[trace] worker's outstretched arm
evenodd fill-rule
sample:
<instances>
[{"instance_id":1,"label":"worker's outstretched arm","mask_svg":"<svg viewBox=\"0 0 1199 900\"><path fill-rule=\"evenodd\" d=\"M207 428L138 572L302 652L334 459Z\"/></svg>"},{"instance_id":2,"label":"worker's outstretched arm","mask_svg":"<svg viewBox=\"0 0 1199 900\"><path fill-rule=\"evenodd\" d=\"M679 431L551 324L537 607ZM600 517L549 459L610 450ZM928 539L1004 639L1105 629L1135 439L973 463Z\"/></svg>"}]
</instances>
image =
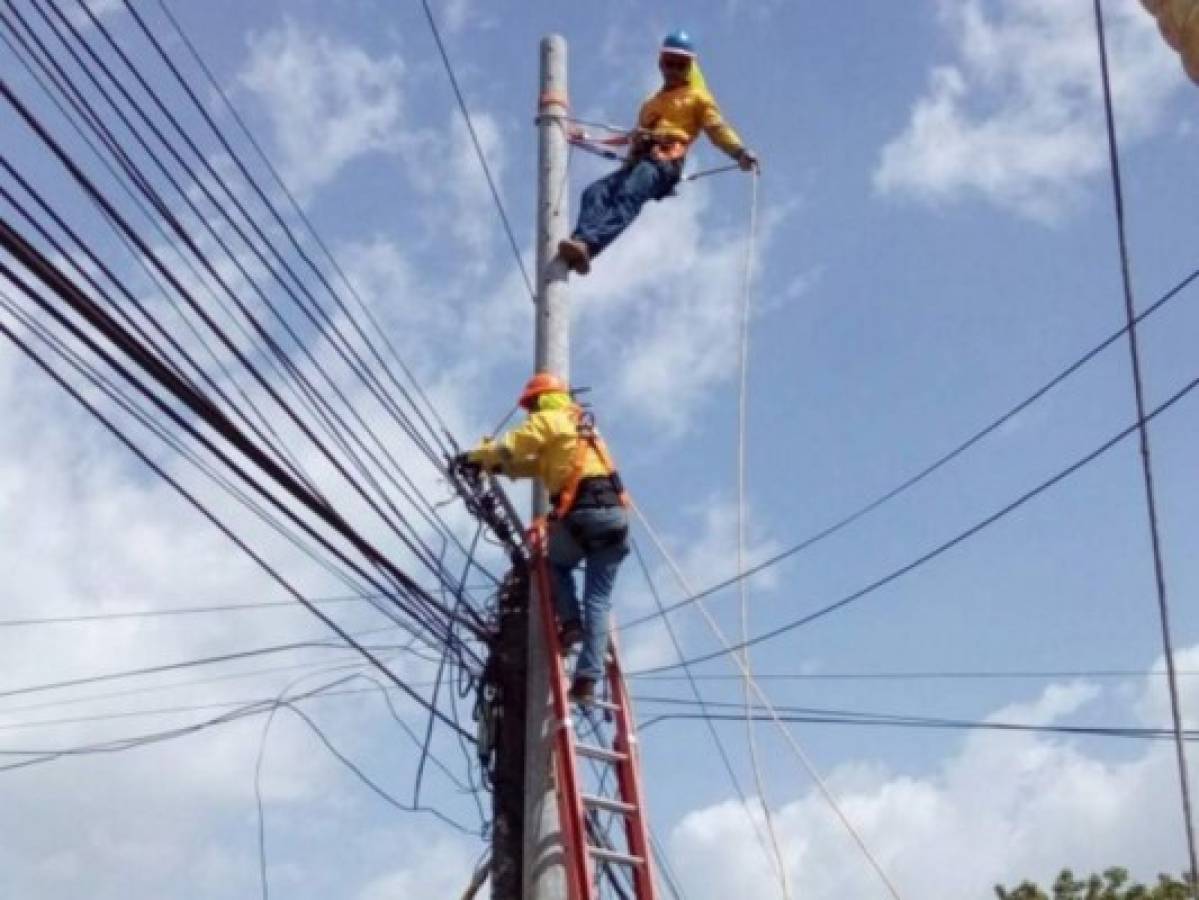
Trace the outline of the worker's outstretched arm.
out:
<instances>
[{"instance_id":1,"label":"worker's outstretched arm","mask_svg":"<svg viewBox=\"0 0 1199 900\"><path fill-rule=\"evenodd\" d=\"M738 134L725 120L714 98L707 96L704 101L701 123L705 132L713 143L740 164L743 169L755 169L759 166L757 156L747 149Z\"/></svg>"},{"instance_id":2,"label":"worker's outstretched arm","mask_svg":"<svg viewBox=\"0 0 1199 900\"><path fill-rule=\"evenodd\" d=\"M497 441L485 440L468 454L469 459L489 470L498 470L512 478L533 477L537 472L537 462L549 436L549 430L543 416L534 412L522 425L508 432Z\"/></svg>"}]
</instances>

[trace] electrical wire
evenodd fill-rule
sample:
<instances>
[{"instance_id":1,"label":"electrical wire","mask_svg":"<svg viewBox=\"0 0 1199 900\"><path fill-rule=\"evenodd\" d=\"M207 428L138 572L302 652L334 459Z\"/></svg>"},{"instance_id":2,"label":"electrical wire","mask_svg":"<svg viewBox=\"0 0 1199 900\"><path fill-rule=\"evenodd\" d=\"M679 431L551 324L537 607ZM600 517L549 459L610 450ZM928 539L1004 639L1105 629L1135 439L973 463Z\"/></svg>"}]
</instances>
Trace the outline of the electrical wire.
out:
<instances>
[{"instance_id":1,"label":"electrical wire","mask_svg":"<svg viewBox=\"0 0 1199 900\"><path fill-rule=\"evenodd\" d=\"M104 71L107 75L118 87L121 91L123 96L132 104L133 104L136 111L141 115L143 119L151 128L155 133L161 141L163 141L168 150L171 150L172 154L177 161L182 165L184 165L182 160L174 150L165 139L162 135L145 116L144 112L143 112L136 106L135 102L129 96L128 92L124 90L118 81L117 82L109 69L97 58L92 50L86 44L86 42L78 38L78 34L72 27L70 21L64 21L63 23L67 28L71 29L76 36L84 45L86 50L99 65L102 71ZM135 137L138 137L139 141L143 147L148 152L152 152L149 149L137 134L136 130L128 120L121 112L113 103L112 99L108 96L107 92L102 89L99 85L94 76L88 70L87 73L91 79L93 84L98 88L105 97L109 103L112 107L114 111L121 119L131 131ZM216 273L212 271L212 267L202 255L203 254L199 254L195 247L193 242L190 241L182 231L180 226L172 219L174 217L166 216L171 223L173 228L183 237L185 241L199 256L206 269L219 281L220 280ZM70 51L72 56L82 68L84 64L74 52L70 45L66 43L66 39L61 30L56 28L55 27L55 31L61 41L63 41L65 47ZM216 204L215 198L212 198L211 193L206 191L207 189L203 182L195 178L194 173L191 173L191 170L185 167L186 171L187 171L191 174L193 179L198 185L201 191L206 192L207 196ZM228 253L228 248L221 239L220 236L210 230L209 232L213 239L218 245L224 247ZM175 181L171 179L176 188L180 194L181 198L191 206L190 200ZM161 209L159 210L164 212L164 216L166 215L165 210L160 200L152 197L152 201ZM49 20L45 13L41 9L41 7L37 7L39 12L50 26L54 27L53 23ZM205 221L199 211L192 206L193 212L195 212L197 216L201 221ZM391 521L376 505L375 509L387 521ZM231 258L235 265L241 267L236 257L231 255ZM247 277L251 284L253 284L253 279L246 273L242 270L244 275ZM290 330L286 324L286 322L280 318L280 322L284 325L285 329ZM166 169L162 169L160 164L160 168L167 177L170 178L169 174L164 170ZM411 542L408 542L411 549L419 554L415 547L411 547ZM145 180L144 178L139 180L139 185L143 185ZM247 240L247 244L253 248L253 243ZM270 303L266 299L264 295L260 295L264 301ZM236 229L236 224L227 219L233 225ZM359 468L361 473L363 470L362 468L360 464ZM360 492L361 494L361 488L356 488ZM306 349L301 346L302 351ZM293 331L293 333L293 339L295 336ZM336 417L336 413L332 415ZM234 299L236 303L236 298L231 298ZM144 84L144 79L141 79L143 82ZM244 238L244 231L242 235ZM208 224L205 222L206 226ZM377 444L378 442L376 437ZM294 290L292 293L294 294ZM244 306L243 309L244 312ZM394 528L394 522L393 525Z\"/></svg>"},{"instance_id":2,"label":"electrical wire","mask_svg":"<svg viewBox=\"0 0 1199 900\"><path fill-rule=\"evenodd\" d=\"M266 819L261 789L261 777L270 731L278 711L283 708L285 699L303 680L326 673L318 672L303 675L291 681L280 690L266 717L261 734L254 772L254 789L256 808L261 895L264 900L269 898L269 882L267 872ZM471 833L463 826L434 808L420 804L418 799L409 805L404 804L369 778L332 745L327 736L306 713L292 709L314 732L329 751L385 801L404 812L427 812L457 830ZM362 677L356 673L341 677L327 685L329 689L347 684ZM410 730L406 728L409 734L415 739Z\"/></svg>"},{"instance_id":3,"label":"electrical wire","mask_svg":"<svg viewBox=\"0 0 1199 900\"><path fill-rule=\"evenodd\" d=\"M1156 729L1139 727L1041 725L1017 723L924 718L920 717L862 717L837 713L790 714L781 712L777 720L787 723L813 725L838 725L871 727L1011 732L1126 739L1172 741L1174 736L1171 728ZM722 713L665 713L648 717L638 724L642 732L659 724L672 721L705 721L715 723L739 724L743 722L742 712ZM768 713L754 712L753 716L760 721L774 721L775 717ZM1185 739L1189 742L1199 741L1199 730L1185 732Z\"/></svg>"},{"instance_id":4,"label":"electrical wire","mask_svg":"<svg viewBox=\"0 0 1199 900\"><path fill-rule=\"evenodd\" d=\"M725 649L724 653L745 676L759 703L769 711L770 716L787 744L810 777L820 793L894 900L901 900L898 890L845 812L790 729L786 728L762 688L752 676L746 674L736 647L731 645L702 601L697 605L709 628ZM631 507L683 591L689 595L694 593L681 569L637 504L633 502Z\"/></svg>"},{"instance_id":5,"label":"electrical wire","mask_svg":"<svg viewBox=\"0 0 1199 900\"><path fill-rule=\"evenodd\" d=\"M522 254L487 160L441 34L428 0L421 0L423 10L473 146L514 257L530 298L536 299L536 292L524 262Z\"/></svg>"},{"instance_id":6,"label":"electrical wire","mask_svg":"<svg viewBox=\"0 0 1199 900\"><path fill-rule=\"evenodd\" d=\"M1171 632L1169 603L1157 511L1138 337L1127 238L1119 151L1112 97L1102 4L1099 0L1093 2L1110 168L1131 372L1137 418L1137 430L1158 610L1175 742L1175 751L1186 840L1191 872L1197 877L1191 886L1194 897L1199 898L1199 850L1197 846L1183 733L1183 725Z\"/></svg>"},{"instance_id":7,"label":"electrical wire","mask_svg":"<svg viewBox=\"0 0 1199 900\"><path fill-rule=\"evenodd\" d=\"M729 781L754 832L768 865L771 861L771 850L766 837L762 832L756 818L752 815L750 802L741 785L724 743L715 727L709 727L708 731ZM634 539L630 539L630 545L651 596L657 608L662 609L663 605L659 588L652 576L639 543ZM662 622L675 654L680 661L687 659L670 616L663 615ZM698 687L697 680L690 666L684 665L682 678L688 682L692 695L704 710L704 698Z\"/></svg>"},{"instance_id":8,"label":"electrical wire","mask_svg":"<svg viewBox=\"0 0 1199 900\"><path fill-rule=\"evenodd\" d=\"M184 660L110 672L0 690L0 699L29 695L64 689L141 677L269 655L312 649L344 649L342 644L327 640L304 640ZM389 627L357 632L360 636L393 630Z\"/></svg>"},{"instance_id":9,"label":"electrical wire","mask_svg":"<svg viewBox=\"0 0 1199 900\"><path fill-rule=\"evenodd\" d=\"M795 630L852 604L930 562L1004 518L1030 501L1095 461L1137 431L1140 423L1133 423L1092 451L980 521L911 561L846 596L799 618L761 633L745 642L746 647L759 644ZM1144 421L1150 421L1169 409L1193 391L1199 384L1198 377L1189 382L1150 412ZM732 644L723 649L687 659L686 664L694 665L724 656L742 649L740 644ZM668 671L679 667L682 663L647 668L631 673L631 677ZM702 598L707 592L689 595L694 598Z\"/></svg>"},{"instance_id":10,"label":"electrical wire","mask_svg":"<svg viewBox=\"0 0 1199 900\"><path fill-rule=\"evenodd\" d=\"M251 500L255 497L338 561L337 572L354 574L362 583L349 584L355 600L390 599L408 616L414 634L441 648L437 686L449 670L457 684L471 684L477 676L467 659L480 663L475 648L487 638L486 625L473 602L467 602L467 575L472 567L496 580L484 569L473 545L467 549L413 484L399 462L343 393L335 377L310 355L312 381L288 358L288 354L237 295L218 267L226 262L208 254L135 161L134 153L143 152L207 232L208 245L220 248L244 281L246 289L274 316L302 356L310 352L256 279L264 277L271 290L282 290L306 319L308 329L329 345L352 374L390 411L396 423L439 470L447 448L456 444L422 391L421 398L433 418L414 399L406 411L382 388L382 382L355 347L364 346L404 393L366 333L357 330L358 345L339 329L240 197L209 163L214 158L201 151L159 91L162 81L146 77L85 2L79 4L95 28L85 37L59 5L44 0L29 1L50 33L63 45L51 53L11 1L6 8L20 19L19 27L7 15L2 20L5 43L19 46L28 33L32 41L23 44L24 54L16 54L134 203L157 228L159 219L174 237L162 245L178 252L181 244L190 254L181 260L194 271L193 257L204 277L194 283L211 290L212 283L232 306L222 308L231 322L249 324L249 333L267 347L262 359L271 360L280 375L277 383L266 378L185 288L176 272L152 249L8 86L0 82L0 93L100 214L168 300L222 374L221 378L209 377L208 367L190 354L158 320L155 314L136 302L137 294L128 291L99 254L89 258L137 310L140 320L126 315L126 309L88 271L77 267L78 276L94 293L93 297L46 257L32 242L4 222L3 245L18 267L35 277L27 280L16 267L3 265L0 275L20 292L22 302L46 318L44 323L5 296L6 311L78 374L101 390L102 395L195 465L221 487L234 487L202 456L205 452L247 486ZM394 648L362 645L281 578L278 571L123 431L121 425L82 393L79 387L16 330L0 320L0 332L370 665L392 683L386 688L373 680L399 722L387 690L399 690L430 712L430 727L435 720L449 727L462 744L471 736L458 725L456 708L452 719L440 711L435 697L427 704L374 651ZM239 373L248 373L259 390L325 459L405 545L412 555L441 581L436 589L455 597L451 610L433 600L432 590L416 583L374 548L334 509L271 424L279 416L264 412L237 382L222 360L220 352L234 359ZM1 628L74 622L115 621L142 617L193 615L200 612L232 612L232 605L42 617L0 622ZM131 3L125 6L239 167L240 159ZM205 725L42 754L48 759L91 752L114 752L194 732ZM393 488L442 536L440 550L425 543L387 495ZM269 703L271 717L279 708L292 708L355 775L390 802L395 801L343 756L308 716L281 695ZM245 168L241 171L335 303L340 299ZM265 478L248 478L249 473L186 416L190 414L252 463ZM323 528L328 528L379 572L382 582L304 519L310 515ZM91 253L87 243L53 208L42 204L41 215L74 240L83 255ZM73 62L107 106L103 113L94 106L62 66ZM74 260L50 228L30 216L26 221L73 266ZM168 126L161 130L130 90L126 69ZM452 580L445 552L451 542L464 554L464 573ZM77 686L121 677L125 673L105 673L95 677L55 682L45 690ZM187 195L192 190L211 204L223 224L215 231L213 222ZM125 128L138 146L132 152L119 140L105 122L118 123ZM156 155L158 145L185 175L182 184ZM9 172L36 201L43 200L34 186L9 165ZM266 275L242 267L238 254L246 251ZM420 768L428 761L445 769L429 752L428 739L422 745ZM278 391L281 386L296 392L299 406L293 407ZM89 353L118 377L112 382L87 356ZM182 664L149 667L140 674L159 674ZM4 200L24 213L17 196L5 189ZM0 698L34 691L38 686L16 688ZM237 402L221 385L233 385L244 402ZM281 606L263 601L243 607L260 609ZM345 307L343 320L358 328L356 319ZM221 350L214 352L204 335L216 337ZM423 432L409 423L409 416L422 419ZM122 718L147 712L115 712L107 715ZM189 150L199 164L195 170L184 157ZM323 429L332 442L326 445L316 432ZM95 300L112 304L111 316ZM463 103L476 148L482 154ZM215 662L216 658L188 662L197 665ZM40 74L30 67L30 58L43 70ZM182 140L184 156L171 141ZM25 759L16 766L36 764L36 759ZM168 422L154 422L153 410ZM292 512L293 502L301 506L301 515ZM432 427L432 418L441 425L441 434ZM153 138L143 137L135 121ZM224 239L235 234L241 245ZM352 294L353 286L338 269ZM239 417L235 425L226 410ZM191 317L206 331L195 329ZM498 204L498 193L487 175ZM66 106L52 92L58 90Z\"/></svg>"},{"instance_id":11,"label":"electrical wire","mask_svg":"<svg viewBox=\"0 0 1199 900\"><path fill-rule=\"evenodd\" d=\"M319 321L291 287L283 280L238 223L231 217L213 194L205 180L201 179L183 159L179 152L164 135L109 67L97 54L88 41L82 37L73 23L58 8L50 7L61 23L61 28L53 22L40 5L40 0L32 0L34 6L45 23L55 34L74 60L122 123L175 189L179 196L204 227L212 241L225 252L237 271L294 342L301 353L324 379L344 407L372 439L383 455L399 468L391 457L390 452L371 427L367 425L326 370L313 355L305 343L271 301L238 256L232 252L226 241L214 228L211 222L202 214L186 191L170 173L148 144L146 140L117 104L109 93L100 83L97 77L76 52L65 36L63 29L69 30L77 42L99 70L113 85L139 118L162 145L195 186L220 214L225 222L245 244L263 267L274 276L317 332L328 341L347 363L352 371L361 376L338 343L330 338L323 322ZM277 347L269 336L247 310L246 306L230 289L224 278L219 274L176 218L167 211L163 202L155 196L148 195L172 228L196 256L204 268L218 283L229 297L239 308L292 374L312 397L321 404L327 417L356 443L361 451L367 455L373 465L381 467L381 463L375 455L348 426L339 413L321 397L311 383ZM206 157L198 151L170 112L161 102L120 48L111 38L102 23L95 21L96 28L108 39L110 44L166 116L207 169L210 177L219 185L244 214L244 208L211 166ZM402 523L402 518L370 474L366 465L343 444L343 450L349 453L360 475L371 483L374 489ZM399 534L397 521L386 514L363 490L356 482L343 472L357 492L392 529L395 533ZM413 533L410 537L401 535L402 539L412 552L420 558L422 553L426 554L425 561L428 565L430 550L426 547L418 549L420 538ZM407 491L392 478L391 483L407 497ZM143 186L149 183L143 178L139 183ZM24 21L18 12L18 19Z\"/></svg>"},{"instance_id":12,"label":"electrical wire","mask_svg":"<svg viewBox=\"0 0 1199 900\"><path fill-rule=\"evenodd\" d=\"M1085 353L1025 398L955 447L898 485L814 534L731 577L718 582L668 606L665 613L671 613L729 588L744 578L749 578L803 552L848 527L912 488L989 436L1062 383L1129 332L1129 326L1125 325ZM1173 286L1135 318L1136 325L1143 322L1181 294L1199 279L1199 269L1195 269ZM657 618L656 613L629 620L620 627L626 631Z\"/></svg>"},{"instance_id":13,"label":"electrical wire","mask_svg":"<svg viewBox=\"0 0 1199 900\"><path fill-rule=\"evenodd\" d=\"M299 708L298 702L319 696L331 688L345 682L349 678L340 678L331 683L283 700L277 699L256 702L242 706L218 716L172 729L88 744L50 749L0 749L0 756L29 758L0 766L0 772L9 772L54 761L62 758L121 752L185 737L256 715L267 714L278 708L290 709L314 733L333 757L380 798L404 812L429 812L448 825L468 835L476 835L475 831L432 809L426 808L417 810L407 806L384 790L357 765L338 749L314 720Z\"/></svg>"},{"instance_id":14,"label":"electrical wire","mask_svg":"<svg viewBox=\"0 0 1199 900\"><path fill-rule=\"evenodd\" d=\"M84 397L5 324L0 321L0 332L44 371L130 450L206 518L299 602L350 646L358 652L390 681L421 705L425 705L423 699L373 654L340 626L312 604L261 556L252 549L181 484L149 457L101 411ZM441 714L436 713L447 725L472 740L471 736ZM0 92L6 87L0 81Z\"/></svg>"},{"instance_id":15,"label":"electrical wire","mask_svg":"<svg viewBox=\"0 0 1199 900\"><path fill-rule=\"evenodd\" d=\"M422 385L404 361L371 309L356 289L284 180L261 146L195 46L163 0L158 0L158 6L180 40L216 95L220 97L224 106L288 202L292 212L304 227L373 329L411 386L411 392L423 403L423 408L413 400L408 399L430 432L436 432L425 416L431 416L444 436L453 444L449 429L436 407L429 399ZM320 268L304 250L302 244L269 200L264 200L298 252L317 276L323 280ZM409 398L408 390L396 384L397 388L405 398ZM136 12L131 2L126 5L131 12ZM330 285L329 293L335 293ZM214 127L219 135L221 129Z\"/></svg>"},{"instance_id":16,"label":"electrical wire","mask_svg":"<svg viewBox=\"0 0 1199 900\"><path fill-rule=\"evenodd\" d=\"M787 674L779 673L769 674L755 673L754 678L760 681L776 680L783 681L867 680L897 681L916 680L996 680L1019 679L1054 680L1081 679L1150 679L1157 675L1165 679L1166 673L1129 669L1077 669L1073 670L962 670L930 671L818 672ZM742 675L694 674L681 676L659 675L637 675L631 672L628 677L647 683L690 681L742 681ZM1199 676L1199 670L1177 670L1178 676Z\"/></svg>"},{"instance_id":17,"label":"electrical wire","mask_svg":"<svg viewBox=\"0 0 1199 900\"><path fill-rule=\"evenodd\" d=\"M61 297L89 321L98 325L103 333L145 370L183 400L192 410L212 423L217 431L227 438L271 477L285 486L289 493L327 522L368 550L367 556L390 568L395 568L359 538L355 539L353 530L330 509L317 501L242 435L208 403L207 399L192 392L154 358L147 355L100 310L49 263L0 221L0 243L34 270ZM93 353L97 355L171 419L214 454L229 468L302 530L379 589L381 585L275 497L223 452L153 393L93 340L68 320L1 261L0 272ZM329 622L315 607L309 604L310 611ZM411 581L396 569L401 579ZM89 405L88 409L98 416L96 409Z\"/></svg>"},{"instance_id":18,"label":"electrical wire","mask_svg":"<svg viewBox=\"0 0 1199 900\"><path fill-rule=\"evenodd\" d=\"M0 620L0 628L9 628L121 621L273 609L297 609L293 600L277 601L251 601L183 607L149 608L112 611L64 616L36 617ZM370 603L374 600L386 598L385 594L369 594L312 598L313 605L337 605Z\"/></svg>"},{"instance_id":19,"label":"electrical wire","mask_svg":"<svg viewBox=\"0 0 1199 900\"><path fill-rule=\"evenodd\" d=\"M751 178L751 197L748 236L742 275L738 351L738 390L736 438L736 486L737 504L736 527L736 573L744 572L747 524L748 420L749 362L753 275L756 249L759 196L759 176L755 171ZM751 769L773 855L772 862L779 881L783 900L791 900L792 894L790 879L771 810L769 797L759 757L753 721L750 712L752 697L752 668L749 646L741 649L746 735ZM750 633L748 580L743 578L738 581L740 608L740 627L742 644L748 641Z\"/></svg>"}]
</instances>

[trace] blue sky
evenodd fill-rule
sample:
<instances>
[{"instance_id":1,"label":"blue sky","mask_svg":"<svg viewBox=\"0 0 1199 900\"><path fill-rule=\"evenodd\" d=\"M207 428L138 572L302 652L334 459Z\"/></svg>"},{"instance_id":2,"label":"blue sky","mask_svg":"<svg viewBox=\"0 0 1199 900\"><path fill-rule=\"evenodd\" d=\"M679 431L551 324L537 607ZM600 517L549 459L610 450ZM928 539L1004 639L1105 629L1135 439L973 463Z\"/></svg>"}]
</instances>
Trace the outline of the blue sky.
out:
<instances>
[{"instance_id":1,"label":"blue sky","mask_svg":"<svg viewBox=\"0 0 1199 900\"><path fill-rule=\"evenodd\" d=\"M930 0L811 5L762 0L692 3L525 4L451 0L433 6L527 260L534 212L536 47L543 33L568 38L572 103L577 115L626 124L654 82L655 44L668 29L687 27L726 115L764 162L749 383L750 561L798 542L900 482L1012 406L1124 323L1090 4L1079 0ZM510 405L532 359L532 315L419 5L365 1L169 4L462 440L484 432ZM1151 565L1137 448L1131 440L942 558L830 617L754 649L760 673L1122 669L1145 674L1126 680L767 681L774 703L1006 721L1167 725ZM653 206L573 289L574 382L586 385L630 487L698 587L728 576L735 566L736 333L751 183L734 173L683 186L677 198ZM985 896L992 882L1125 863L1143 877L1185 865L1169 748L1121 742L807 726L794 731L906 897ZM0 553L9 576L3 619L282 596L8 347L0 351L0 396L9 426L0 440ZM93 897L244 897L257 890L252 776L260 722L158 747L1 774L17 802L0 812L0 886L19 896L74 897L86 877ZM751 582L753 631L766 630L835 600L933 548L1090 451L1134 421L1127 349L1121 342L972 451L862 522ZM284 897L453 897L481 846L426 819L400 816L351 783L296 723L281 719L272 735L265 781L273 883ZM1134 286L1142 309L1195 268L1198 96L1136 0L1107 2ZM779 889L698 723L665 723L645 733L646 775L654 818L691 897L779 896ZM36 683L318 635L300 611L200 619L0 631L8 686ZM884 893L779 736L759 727L768 791L798 894L816 899ZM1179 666L1199 670L1196 400L1189 396L1150 427ZM1193 287L1147 321L1141 335L1150 407L1192 379L1199 314ZM366 766L402 787L413 754L371 699L322 702L318 717ZM101 227L9 115L0 126L6 148L102 239ZM273 696L295 671L150 695L145 706ZM11 732L5 748L82 742L130 728L123 723ZM674 661L656 626L624 636L634 667ZM628 620L651 605L632 561L618 584L617 613ZM65 136L65 127L6 51L3 74ZM148 58L119 2L92 2L114 33ZM675 618L690 655L718 646L692 610ZM571 198L608 163L574 155ZM738 629L735 591L708 604L729 634ZM750 783L743 730L724 726L741 778ZM469 818L470 804L438 781L432 797ZM135 709L127 698L80 705L80 714ZM686 696L677 682L645 682L638 693ZM0 728L31 716L0 697ZM732 681L704 683L715 700L741 696ZM721 162L701 140L695 168ZM328 594L330 585L305 568L304 584ZM156 4L143 4L151 24L165 29ZM698 671L729 676L726 661Z\"/></svg>"}]
</instances>

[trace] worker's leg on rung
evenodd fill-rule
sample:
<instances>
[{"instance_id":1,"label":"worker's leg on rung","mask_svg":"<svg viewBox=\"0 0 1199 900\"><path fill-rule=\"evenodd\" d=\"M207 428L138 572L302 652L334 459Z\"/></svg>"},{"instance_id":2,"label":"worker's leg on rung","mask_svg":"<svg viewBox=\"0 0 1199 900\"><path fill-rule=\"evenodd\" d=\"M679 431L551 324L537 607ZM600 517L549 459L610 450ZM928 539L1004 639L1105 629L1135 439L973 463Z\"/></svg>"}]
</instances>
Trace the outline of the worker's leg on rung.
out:
<instances>
[{"instance_id":1,"label":"worker's leg on rung","mask_svg":"<svg viewBox=\"0 0 1199 900\"><path fill-rule=\"evenodd\" d=\"M604 668L604 659L607 648L612 592L620 565L629 552L627 542L621 539L587 553L584 581L583 611L584 615L584 639L575 674L579 677L601 680ZM622 509L603 510L612 519L607 531L610 535L622 528L626 520Z\"/></svg>"},{"instance_id":2,"label":"worker's leg on rung","mask_svg":"<svg viewBox=\"0 0 1199 900\"><path fill-rule=\"evenodd\" d=\"M570 621L584 621L578 599L574 571L584 556L584 551L560 521L553 521L549 529L547 547L547 555L553 583L554 607L560 624Z\"/></svg>"}]
</instances>

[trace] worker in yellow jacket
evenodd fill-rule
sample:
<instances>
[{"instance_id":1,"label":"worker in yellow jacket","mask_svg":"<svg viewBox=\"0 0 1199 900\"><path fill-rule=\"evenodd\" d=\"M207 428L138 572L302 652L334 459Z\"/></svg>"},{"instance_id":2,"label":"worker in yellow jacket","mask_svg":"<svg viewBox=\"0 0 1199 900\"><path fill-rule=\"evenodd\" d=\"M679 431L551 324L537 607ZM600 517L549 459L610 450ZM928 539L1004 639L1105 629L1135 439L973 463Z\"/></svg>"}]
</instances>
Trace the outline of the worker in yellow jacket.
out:
<instances>
[{"instance_id":1,"label":"worker in yellow jacket","mask_svg":"<svg viewBox=\"0 0 1199 900\"><path fill-rule=\"evenodd\" d=\"M590 271L590 262L632 223L648 200L659 200L669 195L680 180L687 150L702 131L746 171L758 170L758 158L745 147L735 131L726 123L702 75L691 38L686 32L678 31L666 36L660 50L659 64L664 86L641 106L637 129L628 136L629 156L621 168L587 187L582 194L578 222L572 237L559 243L559 255L570 269L582 275Z\"/></svg>"},{"instance_id":2,"label":"worker in yellow jacket","mask_svg":"<svg viewBox=\"0 0 1199 900\"><path fill-rule=\"evenodd\" d=\"M487 438L465 455L468 462L517 478L538 478L549 494L551 507L546 551L553 576L560 642L564 652L577 643L582 643L569 696L582 706L593 702L596 683L602 678L608 635L611 595L618 570L628 551L627 500L611 458L589 415L575 403L565 383L549 373L538 373L526 384L518 403L530 413L525 422L494 441ZM573 571L585 560L584 586L581 606Z\"/></svg>"}]
</instances>

